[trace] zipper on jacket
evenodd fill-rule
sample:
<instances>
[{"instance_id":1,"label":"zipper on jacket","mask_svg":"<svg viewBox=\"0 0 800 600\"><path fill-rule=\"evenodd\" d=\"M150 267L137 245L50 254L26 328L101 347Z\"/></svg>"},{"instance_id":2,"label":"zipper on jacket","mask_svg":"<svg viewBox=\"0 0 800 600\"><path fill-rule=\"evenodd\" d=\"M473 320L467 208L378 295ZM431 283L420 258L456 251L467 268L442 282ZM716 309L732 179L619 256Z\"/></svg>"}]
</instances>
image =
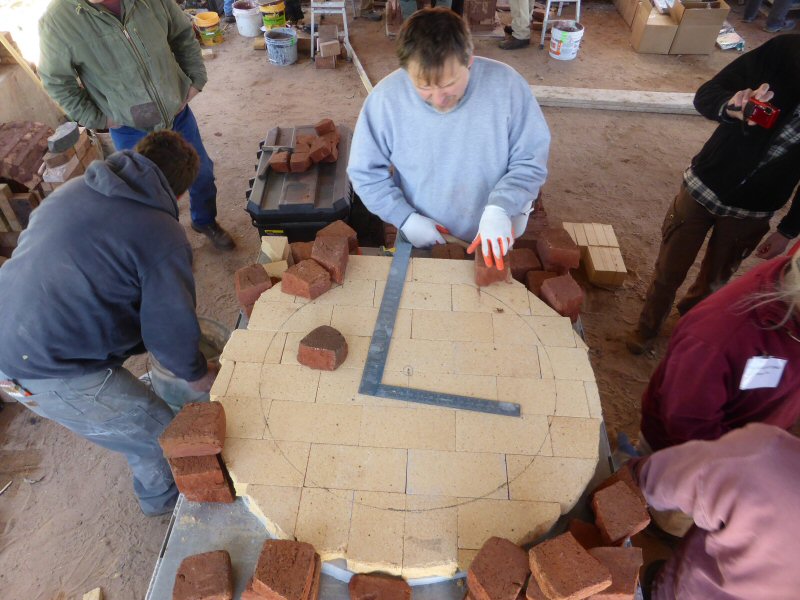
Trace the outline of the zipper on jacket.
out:
<instances>
[{"instance_id":1,"label":"zipper on jacket","mask_svg":"<svg viewBox=\"0 0 800 600\"><path fill-rule=\"evenodd\" d=\"M124 35L128 41L136 56L140 63L140 65L144 70L146 82L151 91L151 94L157 105L164 121L165 126L168 126L171 120L167 114L160 97L149 75L149 69L141 54L133 41L131 36L126 27L120 22L120 27Z\"/></svg>"}]
</instances>

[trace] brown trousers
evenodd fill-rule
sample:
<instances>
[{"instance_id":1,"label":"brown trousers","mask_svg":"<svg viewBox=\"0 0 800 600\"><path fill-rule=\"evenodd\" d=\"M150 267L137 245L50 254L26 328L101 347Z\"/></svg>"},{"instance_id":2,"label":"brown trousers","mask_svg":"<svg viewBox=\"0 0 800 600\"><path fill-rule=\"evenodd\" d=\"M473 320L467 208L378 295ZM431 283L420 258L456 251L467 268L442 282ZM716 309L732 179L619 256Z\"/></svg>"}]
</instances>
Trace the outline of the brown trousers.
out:
<instances>
[{"instance_id":1,"label":"brown trousers","mask_svg":"<svg viewBox=\"0 0 800 600\"><path fill-rule=\"evenodd\" d=\"M750 218L721 217L713 215L690 195L684 184L667 212L662 228L662 239L652 281L648 289L644 306L639 319L639 332L648 337L656 337L671 309L677 290L684 281L709 231L712 230L697 278L677 307L681 315L718 289L725 285L744 259L749 256L770 228L769 218L754 219Z\"/></svg>"}]
</instances>

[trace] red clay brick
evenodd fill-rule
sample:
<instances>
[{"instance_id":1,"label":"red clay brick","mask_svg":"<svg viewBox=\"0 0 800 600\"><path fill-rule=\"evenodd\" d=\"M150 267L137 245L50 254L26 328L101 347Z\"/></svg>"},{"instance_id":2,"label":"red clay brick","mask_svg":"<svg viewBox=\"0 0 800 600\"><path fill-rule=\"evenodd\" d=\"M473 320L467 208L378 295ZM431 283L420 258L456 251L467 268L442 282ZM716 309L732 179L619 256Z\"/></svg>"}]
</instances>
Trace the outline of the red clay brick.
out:
<instances>
[{"instance_id":1,"label":"red clay brick","mask_svg":"<svg viewBox=\"0 0 800 600\"><path fill-rule=\"evenodd\" d=\"M347 342L340 332L331 326L320 326L308 333L299 343L297 359L299 363L314 369L332 371L336 369L343 363L347 356L348 350Z\"/></svg>"},{"instance_id":2,"label":"red clay brick","mask_svg":"<svg viewBox=\"0 0 800 600\"><path fill-rule=\"evenodd\" d=\"M463 260L467 258L465 249L460 245L452 243L447 243L445 244L436 244L431 249L431 257L439 259L458 259Z\"/></svg>"},{"instance_id":3,"label":"red clay brick","mask_svg":"<svg viewBox=\"0 0 800 600\"><path fill-rule=\"evenodd\" d=\"M324 134L336 131L336 127L334 123L331 119L327 118L321 120L314 125L314 129L319 136L323 136Z\"/></svg>"},{"instance_id":4,"label":"red clay brick","mask_svg":"<svg viewBox=\"0 0 800 600\"><path fill-rule=\"evenodd\" d=\"M568 531L533 547L529 553L531 571L542 591L550 600L576 600L596 594L611 585L611 572L587 552Z\"/></svg>"},{"instance_id":5,"label":"red clay brick","mask_svg":"<svg viewBox=\"0 0 800 600\"><path fill-rule=\"evenodd\" d=\"M529 577L527 585L525 590L525 594L524 598L528 600L548 600L547 596L545 596L534 576Z\"/></svg>"},{"instance_id":6,"label":"red clay brick","mask_svg":"<svg viewBox=\"0 0 800 600\"><path fill-rule=\"evenodd\" d=\"M311 258L311 254L314 242L295 242L290 244L290 250L294 264Z\"/></svg>"},{"instance_id":7,"label":"red clay brick","mask_svg":"<svg viewBox=\"0 0 800 600\"><path fill-rule=\"evenodd\" d=\"M339 154L338 149L338 142L334 142L330 141L329 144L329 154L322 162L330 163L337 162Z\"/></svg>"},{"instance_id":8,"label":"red clay brick","mask_svg":"<svg viewBox=\"0 0 800 600\"><path fill-rule=\"evenodd\" d=\"M267 540L263 546L256 565L253 581L253 587L256 592L272 600L306 600L310 592L314 577L317 556L314 549L310 544L288 540Z\"/></svg>"},{"instance_id":9,"label":"red clay brick","mask_svg":"<svg viewBox=\"0 0 800 600\"><path fill-rule=\"evenodd\" d=\"M319 137L314 140L315 141L311 144L309 153L310 157L313 162L319 162L323 161L330 156L331 152L329 143L325 140Z\"/></svg>"},{"instance_id":10,"label":"red clay brick","mask_svg":"<svg viewBox=\"0 0 800 600\"><path fill-rule=\"evenodd\" d=\"M166 457L173 458L212 455L221 453L224 445L226 426L226 420L223 406L217 402L199 402L186 404L171 422L160 436L159 441Z\"/></svg>"},{"instance_id":11,"label":"red clay brick","mask_svg":"<svg viewBox=\"0 0 800 600\"><path fill-rule=\"evenodd\" d=\"M314 260L308 259L289 267L283 274L281 282L281 288L282 292L303 297L310 299L314 299L329 290L331 286L331 281L328 272Z\"/></svg>"},{"instance_id":12,"label":"red clay brick","mask_svg":"<svg viewBox=\"0 0 800 600\"><path fill-rule=\"evenodd\" d=\"M526 281L527 274L531 271L540 271L542 266L536 254L533 250L526 248L514 248L507 254L507 260L510 266L512 277L516 280L524 284Z\"/></svg>"},{"instance_id":13,"label":"red clay brick","mask_svg":"<svg viewBox=\"0 0 800 600\"><path fill-rule=\"evenodd\" d=\"M255 591L253 587L253 578L251 577L246 585L246 587L241 596L241 600L264 600L266 596L263 596Z\"/></svg>"},{"instance_id":14,"label":"red clay brick","mask_svg":"<svg viewBox=\"0 0 800 600\"><path fill-rule=\"evenodd\" d=\"M328 236L320 236L315 241L312 250L311 258L317 262L328 271L333 281L337 283L343 284L349 256L349 244L348 239L344 237Z\"/></svg>"},{"instance_id":15,"label":"red clay brick","mask_svg":"<svg viewBox=\"0 0 800 600\"><path fill-rule=\"evenodd\" d=\"M321 579L321 558L319 554L315 554L315 558L314 573L312 577L312 582L308 597L306 598L309 600L318 600L320 591Z\"/></svg>"},{"instance_id":16,"label":"red clay brick","mask_svg":"<svg viewBox=\"0 0 800 600\"><path fill-rule=\"evenodd\" d=\"M545 213L537 213L536 211L530 215L526 229L523 235L515 239L514 248L520 249L527 248L536 251L538 238L543 231L550 229L548 218Z\"/></svg>"},{"instance_id":17,"label":"red clay brick","mask_svg":"<svg viewBox=\"0 0 800 600\"><path fill-rule=\"evenodd\" d=\"M296 144L301 144L311 146L318 136L314 134L298 134L296 137Z\"/></svg>"},{"instance_id":18,"label":"red clay brick","mask_svg":"<svg viewBox=\"0 0 800 600\"><path fill-rule=\"evenodd\" d=\"M607 567L611 573L612 579L612 586L593 596L591 600L633 600L635 596L636 584L638 580L639 570L643 563L642 549L635 547L623 548L600 547L589 550L590 555Z\"/></svg>"},{"instance_id":19,"label":"red clay brick","mask_svg":"<svg viewBox=\"0 0 800 600\"><path fill-rule=\"evenodd\" d=\"M552 228L540 232L537 241L537 252L545 270L561 272L579 267L580 261L580 250L564 228Z\"/></svg>"},{"instance_id":20,"label":"red clay brick","mask_svg":"<svg viewBox=\"0 0 800 600\"><path fill-rule=\"evenodd\" d=\"M357 574L350 579L349 586L349 590L350 600L410 600L412 596L411 589L407 582L400 578L377 574Z\"/></svg>"},{"instance_id":21,"label":"red clay brick","mask_svg":"<svg viewBox=\"0 0 800 600\"><path fill-rule=\"evenodd\" d=\"M572 519L569 523L568 530L583 547L587 550L604 545L599 529L593 524L577 519Z\"/></svg>"},{"instance_id":22,"label":"red clay brick","mask_svg":"<svg viewBox=\"0 0 800 600\"><path fill-rule=\"evenodd\" d=\"M342 220L337 220L318 231L316 235L317 238L326 236L343 237L348 239L349 248L351 252L358 251L358 240L356 231Z\"/></svg>"},{"instance_id":23,"label":"red clay brick","mask_svg":"<svg viewBox=\"0 0 800 600\"><path fill-rule=\"evenodd\" d=\"M227 550L218 550L190 556L183 559L177 572L173 589L173 600L233 600L233 578L231 560Z\"/></svg>"},{"instance_id":24,"label":"red clay brick","mask_svg":"<svg viewBox=\"0 0 800 600\"><path fill-rule=\"evenodd\" d=\"M286 173L290 172L290 154L286 151L282 151L278 152L273 152L268 162L269 168L276 172L282 173Z\"/></svg>"},{"instance_id":25,"label":"red clay brick","mask_svg":"<svg viewBox=\"0 0 800 600\"><path fill-rule=\"evenodd\" d=\"M335 131L325 133L320 135L320 137L328 142L332 146L338 146L341 139L341 136L337 128Z\"/></svg>"},{"instance_id":26,"label":"red clay brick","mask_svg":"<svg viewBox=\"0 0 800 600\"><path fill-rule=\"evenodd\" d=\"M530 572L527 554L523 549L508 540L497 537L492 537L484 543L482 547L471 563L467 576L469 590L476 600L516 600L522 589Z\"/></svg>"},{"instance_id":27,"label":"red clay brick","mask_svg":"<svg viewBox=\"0 0 800 600\"><path fill-rule=\"evenodd\" d=\"M582 289L569 274L559 276L547 279L541 284L541 298L557 312L561 315L569 317L574 323L577 319L583 302L584 296Z\"/></svg>"},{"instance_id":28,"label":"red clay brick","mask_svg":"<svg viewBox=\"0 0 800 600\"><path fill-rule=\"evenodd\" d=\"M300 152L296 151L291 154L290 161L290 171L294 173L299 172L304 172L311 168L313 163L312 160L307 152Z\"/></svg>"},{"instance_id":29,"label":"red clay brick","mask_svg":"<svg viewBox=\"0 0 800 600\"><path fill-rule=\"evenodd\" d=\"M593 492L594 493L611 486L619 481L623 481L641 500L643 504L647 503L640 488L634 480L630 469L624 466L598 485Z\"/></svg>"},{"instance_id":30,"label":"red clay brick","mask_svg":"<svg viewBox=\"0 0 800 600\"><path fill-rule=\"evenodd\" d=\"M644 529L651 522L646 506L624 481L618 481L612 485L595 493L592 498L592 508L595 514L596 522L604 541L608 545L616 545L621 543L627 538Z\"/></svg>"},{"instance_id":31,"label":"red clay brick","mask_svg":"<svg viewBox=\"0 0 800 600\"><path fill-rule=\"evenodd\" d=\"M253 264L241 268L236 271L234 277L235 290L238 301L242 307L252 306L256 302L263 292L271 288L272 284L266 271L262 265L258 264Z\"/></svg>"},{"instance_id":32,"label":"red clay brick","mask_svg":"<svg viewBox=\"0 0 800 600\"><path fill-rule=\"evenodd\" d=\"M232 503L235 499L235 494L225 466L220 455L209 456L191 457L168 459L178 489L189 501L197 502Z\"/></svg>"},{"instance_id":33,"label":"red clay brick","mask_svg":"<svg viewBox=\"0 0 800 600\"><path fill-rule=\"evenodd\" d=\"M541 297L541 288L544 281L551 278L558 277L559 274L548 271L531 271L527 273L525 282L527 289L533 293L538 297Z\"/></svg>"},{"instance_id":34,"label":"red clay brick","mask_svg":"<svg viewBox=\"0 0 800 600\"><path fill-rule=\"evenodd\" d=\"M487 286L497 282L510 282L511 278L509 262L505 261L503 270L498 270L495 266L487 267L480 248L475 250L474 267L475 265L475 282L480 287Z\"/></svg>"}]
</instances>

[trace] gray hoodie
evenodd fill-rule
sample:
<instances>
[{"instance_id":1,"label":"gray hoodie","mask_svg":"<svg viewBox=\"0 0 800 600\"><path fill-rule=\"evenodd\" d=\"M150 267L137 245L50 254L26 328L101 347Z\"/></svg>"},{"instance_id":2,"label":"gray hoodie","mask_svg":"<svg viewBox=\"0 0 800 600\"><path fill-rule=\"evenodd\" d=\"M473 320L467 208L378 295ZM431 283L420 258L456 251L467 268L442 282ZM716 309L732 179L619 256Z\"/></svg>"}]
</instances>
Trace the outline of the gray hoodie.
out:
<instances>
[{"instance_id":1,"label":"gray hoodie","mask_svg":"<svg viewBox=\"0 0 800 600\"><path fill-rule=\"evenodd\" d=\"M180 377L193 382L206 374L206 363L198 347L200 333L195 311L195 295L191 248L178 218L178 203L163 174L150 160L131 151L123 151L91 164L85 175L63 185L35 210L11 259L0 269L0 370L14 378L26 379L75 377L120 365L129 356L149 350L161 364Z\"/></svg>"}]
</instances>

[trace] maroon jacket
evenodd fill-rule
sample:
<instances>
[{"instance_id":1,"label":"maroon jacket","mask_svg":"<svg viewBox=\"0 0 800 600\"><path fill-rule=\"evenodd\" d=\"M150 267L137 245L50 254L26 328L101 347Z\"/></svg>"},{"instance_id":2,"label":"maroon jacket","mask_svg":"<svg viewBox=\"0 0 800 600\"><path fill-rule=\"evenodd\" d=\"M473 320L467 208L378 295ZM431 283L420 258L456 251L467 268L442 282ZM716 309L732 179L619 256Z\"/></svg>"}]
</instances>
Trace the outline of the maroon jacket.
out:
<instances>
[{"instance_id":1,"label":"maroon jacket","mask_svg":"<svg viewBox=\"0 0 800 600\"><path fill-rule=\"evenodd\" d=\"M767 423L786 429L791 428L800 416L800 320L795 316L783 327L772 329L786 315L787 305L777 301L755 307L753 299L754 294L774 291L790 258L783 256L760 265L699 303L678 322L665 355L652 377L642 399L641 432L654 451L691 440L715 440L727 432L753 422ZM750 357L769 356L786 359L787 363L777 388L739 389L744 368Z\"/></svg>"}]
</instances>

